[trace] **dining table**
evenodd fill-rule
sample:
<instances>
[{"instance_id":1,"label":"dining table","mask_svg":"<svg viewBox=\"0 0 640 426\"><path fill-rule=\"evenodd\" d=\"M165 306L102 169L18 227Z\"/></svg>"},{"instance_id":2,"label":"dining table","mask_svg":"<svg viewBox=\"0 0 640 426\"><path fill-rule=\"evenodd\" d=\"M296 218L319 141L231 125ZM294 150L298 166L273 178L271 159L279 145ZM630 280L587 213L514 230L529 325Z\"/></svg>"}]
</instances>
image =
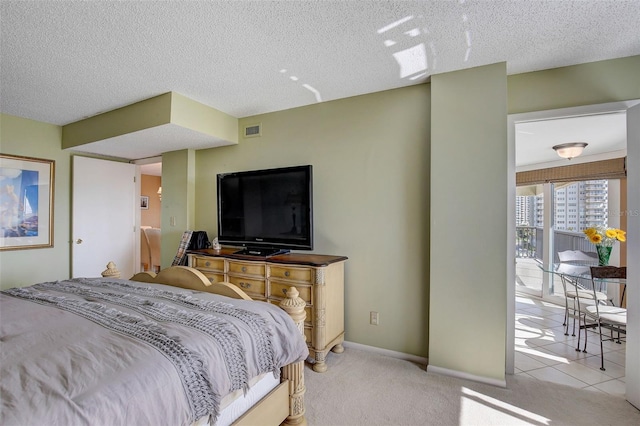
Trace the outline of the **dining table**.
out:
<instances>
[{"instance_id":1,"label":"dining table","mask_svg":"<svg viewBox=\"0 0 640 426\"><path fill-rule=\"evenodd\" d=\"M587 286L586 290L590 290L592 282L596 284L596 291L601 291L606 293L607 288L607 284L620 284L622 287L622 292L618 306L624 306L625 302L626 288L626 279L612 278L599 278L591 280L591 266L599 266L597 262L583 261L569 261L567 262L557 262L547 266L541 265L543 271L555 274L565 279L569 279L574 283L577 281L580 287ZM615 301L608 299L613 305Z\"/></svg>"}]
</instances>

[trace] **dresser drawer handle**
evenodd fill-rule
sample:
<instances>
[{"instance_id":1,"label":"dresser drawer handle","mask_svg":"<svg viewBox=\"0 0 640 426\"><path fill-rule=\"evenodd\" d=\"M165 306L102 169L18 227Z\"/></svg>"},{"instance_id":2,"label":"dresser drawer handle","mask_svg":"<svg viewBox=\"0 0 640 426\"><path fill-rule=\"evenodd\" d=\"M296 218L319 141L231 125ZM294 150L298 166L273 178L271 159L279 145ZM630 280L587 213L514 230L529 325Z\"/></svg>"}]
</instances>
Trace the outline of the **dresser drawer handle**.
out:
<instances>
[{"instance_id":1,"label":"dresser drawer handle","mask_svg":"<svg viewBox=\"0 0 640 426\"><path fill-rule=\"evenodd\" d=\"M215 278L211 277L213 278L209 278L209 279L211 283L215 283Z\"/></svg>"},{"instance_id":2,"label":"dresser drawer handle","mask_svg":"<svg viewBox=\"0 0 640 426\"><path fill-rule=\"evenodd\" d=\"M241 288L251 288L251 284L249 283L240 282L239 284Z\"/></svg>"},{"instance_id":3,"label":"dresser drawer handle","mask_svg":"<svg viewBox=\"0 0 640 426\"><path fill-rule=\"evenodd\" d=\"M210 262L208 261L206 261L205 264L206 267L209 267L210 266Z\"/></svg>"},{"instance_id":4,"label":"dresser drawer handle","mask_svg":"<svg viewBox=\"0 0 640 426\"><path fill-rule=\"evenodd\" d=\"M283 287L282 291L286 296L288 289L284 288Z\"/></svg>"},{"instance_id":5,"label":"dresser drawer handle","mask_svg":"<svg viewBox=\"0 0 640 426\"><path fill-rule=\"evenodd\" d=\"M287 277L291 276L290 275L290 271L285 271L284 275Z\"/></svg>"},{"instance_id":6,"label":"dresser drawer handle","mask_svg":"<svg viewBox=\"0 0 640 426\"><path fill-rule=\"evenodd\" d=\"M247 268L244 266L241 268L242 272L246 272Z\"/></svg>"}]
</instances>

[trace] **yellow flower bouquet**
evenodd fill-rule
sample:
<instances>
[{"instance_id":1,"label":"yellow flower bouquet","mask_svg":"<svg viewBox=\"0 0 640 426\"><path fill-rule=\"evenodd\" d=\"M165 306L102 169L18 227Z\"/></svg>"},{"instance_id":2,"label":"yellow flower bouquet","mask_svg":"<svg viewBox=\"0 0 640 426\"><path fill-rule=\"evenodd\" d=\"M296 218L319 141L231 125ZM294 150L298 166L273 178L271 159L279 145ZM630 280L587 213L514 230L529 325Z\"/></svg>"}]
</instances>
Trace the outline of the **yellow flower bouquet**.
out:
<instances>
[{"instance_id":1,"label":"yellow flower bouquet","mask_svg":"<svg viewBox=\"0 0 640 426\"><path fill-rule=\"evenodd\" d=\"M602 266L608 265L612 248L615 242L626 242L626 232L616 228L610 228L602 226L589 227L583 231L589 241L596 245L596 249L598 256L599 265Z\"/></svg>"},{"instance_id":2,"label":"yellow flower bouquet","mask_svg":"<svg viewBox=\"0 0 640 426\"><path fill-rule=\"evenodd\" d=\"M601 226L597 226L588 228L583 231L589 241L594 244L603 246L608 247L612 247L615 242L626 242L626 232L620 229L614 228L609 228Z\"/></svg>"}]
</instances>

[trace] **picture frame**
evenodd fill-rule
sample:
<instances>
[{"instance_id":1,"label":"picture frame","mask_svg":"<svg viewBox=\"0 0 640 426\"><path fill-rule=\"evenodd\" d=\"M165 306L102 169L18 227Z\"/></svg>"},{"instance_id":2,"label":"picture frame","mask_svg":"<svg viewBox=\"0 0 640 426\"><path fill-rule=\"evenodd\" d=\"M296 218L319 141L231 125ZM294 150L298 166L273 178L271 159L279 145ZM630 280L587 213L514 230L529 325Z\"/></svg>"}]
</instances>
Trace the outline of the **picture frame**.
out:
<instances>
[{"instance_id":1,"label":"picture frame","mask_svg":"<svg viewBox=\"0 0 640 426\"><path fill-rule=\"evenodd\" d=\"M0 251L43 248L53 247L54 225L53 219L55 164L55 160L44 159L14 155L0 154Z\"/></svg>"},{"instance_id":2,"label":"picture frame","mask_svg":"<svg viewBox=\"0 0 640 426\"><path fill-rule=\"evenodd\" d=\"M140 204L140 208L143 209L149 209L149 197L147 196L141 196Z\"/></svg>"}]
</instances>

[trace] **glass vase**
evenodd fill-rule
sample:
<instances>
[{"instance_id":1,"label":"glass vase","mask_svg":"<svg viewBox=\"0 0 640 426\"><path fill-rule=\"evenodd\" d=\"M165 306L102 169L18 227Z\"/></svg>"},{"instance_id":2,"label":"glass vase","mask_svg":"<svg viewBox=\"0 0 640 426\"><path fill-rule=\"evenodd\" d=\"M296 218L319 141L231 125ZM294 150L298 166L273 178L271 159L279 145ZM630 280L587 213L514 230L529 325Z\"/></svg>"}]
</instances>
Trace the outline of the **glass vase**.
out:
<instances>
[{"instance_id":1,"label":"glass vase","mask_svg":"<svg viewBox=\"0 0 640 426\"><path fill-rule=\"evenodd\" d=\"M596 245L597 252L598 256L599 266L606 266L609 264L609 260L612 249L612 247L610 246Z\"/></svg>"}]
</instances>

